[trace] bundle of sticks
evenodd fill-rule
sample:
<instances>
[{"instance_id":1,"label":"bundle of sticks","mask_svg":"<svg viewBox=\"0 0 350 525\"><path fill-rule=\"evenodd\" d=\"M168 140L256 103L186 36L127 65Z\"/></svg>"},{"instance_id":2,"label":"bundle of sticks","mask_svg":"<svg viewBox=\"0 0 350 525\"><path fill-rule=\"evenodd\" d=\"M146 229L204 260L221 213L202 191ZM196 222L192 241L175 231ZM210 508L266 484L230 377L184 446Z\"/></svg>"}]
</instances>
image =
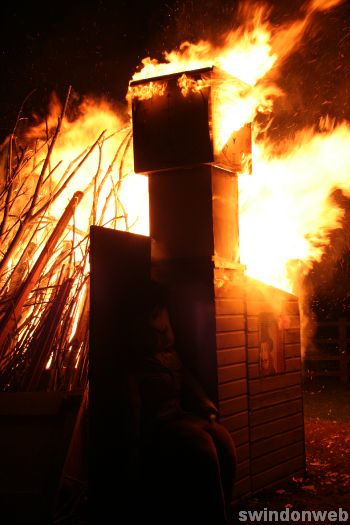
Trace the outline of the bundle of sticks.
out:
<instances>
[{"instance_id":1,"label":"bundle of sticks","mask_svg":"<svg viewBox=\"0 0 350 525\"><path fill-rule=\"evenodd\" d=\"M14 130L2 146L0 164L0 391L66 390L85 389L88 379L89 276L89 225L94 224L116 228L123 222L123 229L128 229L128 218L119 196L119 190L125 174L125 157L130 154L131 131L129 124L109 134L107 130L98 131L95 141L63 168L62 160L56 161L53 155L60 136L70 98L69 88L61 113L52 129L46 128L46 136L23 144L17 133L17 125L21 118L21 108ZM103 163L104 149L107 142L114 144L114 154ZM78 224L79 213L84 215L84 227ZM89 174L80 175L89 160ZM92 156L96 159L94 169L90 168Z\"/></svg>"}]
</instances>

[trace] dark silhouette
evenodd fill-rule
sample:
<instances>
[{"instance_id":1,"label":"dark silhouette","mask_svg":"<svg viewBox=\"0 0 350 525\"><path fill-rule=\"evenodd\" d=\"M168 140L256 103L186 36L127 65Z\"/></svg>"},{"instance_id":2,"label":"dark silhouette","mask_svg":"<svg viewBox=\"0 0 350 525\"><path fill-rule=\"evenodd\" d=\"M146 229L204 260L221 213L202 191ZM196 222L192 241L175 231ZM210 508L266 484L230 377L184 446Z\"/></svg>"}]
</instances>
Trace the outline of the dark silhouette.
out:
<instances>
[{"instance_id":1,"label":"dark silhouette","mask_svg":"<svg viewBox=\"0 0 350 525\"><path fill-rule=\"evenodd\" d=\"M125 307L131 320L129 324L130 360L130 387L134 418L133 427L138 436L134 441L134 457L138 456L134 478L138 480L137 491L141 499L144 516L149 516L153 523L223 524L228 523L236 466L236 456L234 444L228 430L218 422L218 411L194 376L182 362L175 347L175 339L169 316L165 291L160 285L151 281L136 286L136 291L129 293Z\"/></svg>"}]
</instances>

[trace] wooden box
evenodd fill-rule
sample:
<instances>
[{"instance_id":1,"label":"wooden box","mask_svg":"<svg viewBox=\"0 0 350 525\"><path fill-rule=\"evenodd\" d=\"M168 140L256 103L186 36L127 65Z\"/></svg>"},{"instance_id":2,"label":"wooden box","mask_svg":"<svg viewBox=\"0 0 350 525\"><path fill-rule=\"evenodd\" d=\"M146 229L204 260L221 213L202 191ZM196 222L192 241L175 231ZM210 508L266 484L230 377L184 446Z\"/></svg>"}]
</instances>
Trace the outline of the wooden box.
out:
<instances>
[{"instance_id":1,"label":"wooden box","mask_svg":"<svg viewBox=\"0 0 350 525\"><path fill-rule=\"evenodd\" d=\"M211 67L190 71L130 82L132 106L134 161L135 172L147 173L204 163L210 163L235 173L248 170L252 167L249 161L251 153L251 128L249 123L242 121L241 111L244 98L249 95L250 87L234 77L228 75L215 67ZM232 107L232 114L227 113Z\"/></svg>"}]
</instances>

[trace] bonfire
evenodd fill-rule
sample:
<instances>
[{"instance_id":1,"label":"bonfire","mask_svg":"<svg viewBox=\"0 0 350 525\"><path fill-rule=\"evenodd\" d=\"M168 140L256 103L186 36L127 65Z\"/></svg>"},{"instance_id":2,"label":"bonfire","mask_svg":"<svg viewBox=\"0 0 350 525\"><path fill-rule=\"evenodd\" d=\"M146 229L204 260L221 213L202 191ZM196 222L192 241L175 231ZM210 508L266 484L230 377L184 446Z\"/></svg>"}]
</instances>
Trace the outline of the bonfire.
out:
<instances>
[{"instance_id":1,"label":"bonfire","mask_svg":"<svg viewBox=\"0 0 350 525\"><path fill-rule=\"evenodd\" d=\"M122 113L106 101L87 99L73 112L70 90L62 106L54 96L46 120L24 130L21 121L25 106L21 109L12 133L1 146L0 231L0 390L7 391L85 389L88 380L89 226L98 225L148 235L148 210L147 177L133 172L132 137L130 115ZM279 288L301 295L300 285L303 275L322 255L328 232L339 224L343 212L327 199L335 187L346 189L350 167L349 139L350 127L347 121L336 123L330 119L323 119L317 129L304 129L292 140L277 146L267 139L266 129L276 101L284 96L274 77L284 61L297 47L317 12L326 11L338 4L340 0L314 0L309 2L298 20L275 27L269 21L269 10L261 6L241 12L244 21L241 26L224 37L219 47L206 41L182 43L177 50L165 53L162 61L146 57L132 80L155 77L176 72L215 66L231 77L239 78L239 90L235 92L231 80L219 94L217 107L219 127L215 131L215 146L220 152L231 133L250 121L254 122L252 174L242 173L239 177L240 226L240 257L248 275ZM188 86L184 77L184 97L190 88L200 90L204 86ZM131 86L127 98L152 94L136 93ZM162 83L154 87L159 95Z\"/></svg>"}]
</instances>

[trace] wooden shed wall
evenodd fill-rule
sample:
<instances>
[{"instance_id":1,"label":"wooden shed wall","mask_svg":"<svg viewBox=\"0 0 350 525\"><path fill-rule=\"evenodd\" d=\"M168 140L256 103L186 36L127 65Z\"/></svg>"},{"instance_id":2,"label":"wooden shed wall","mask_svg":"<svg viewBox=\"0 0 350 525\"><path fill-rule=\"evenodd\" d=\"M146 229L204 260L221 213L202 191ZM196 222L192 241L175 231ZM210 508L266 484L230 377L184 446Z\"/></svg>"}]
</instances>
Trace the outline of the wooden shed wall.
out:
<instances>
[{"instance_id":1,"label":"wooden shed wall","mask_svg":"<svg viewBox=\"0 0 350 525\"><path fill-rule=\"evenodd\" d=\"M215 277L217 358L218 370L218 389L221 420L231 432L237 446L238 465L235 495L237 499L283 480L292 475L300 475L304 470L305 464L302 392L301 385L300 330L298 303L296 297L243 276L238 270L215 269ZM261 377L259 361L259 317L262 313L273 314L281 321L280 335L283 354L283 371L274 375Z\"/></svg>"},{"instance_id":2,"label":"wooden shed wall","mask_svg":"<svg viewBox=\"0 0 350 525\"><path fill-rule=\"evenodd\" d=\"M246 325L244 281L241 276L236 280L236 272L232 270L215 269L214 279L215 289L216 324L217 357L218 390L220 417L222 422L229 430L236 444L238 462L235 489L235 497L239 498L250 493L251 489L250 470L250 442L249 419L248 370L248 362L246 338Z\"/></svg>"}]
</instances>

